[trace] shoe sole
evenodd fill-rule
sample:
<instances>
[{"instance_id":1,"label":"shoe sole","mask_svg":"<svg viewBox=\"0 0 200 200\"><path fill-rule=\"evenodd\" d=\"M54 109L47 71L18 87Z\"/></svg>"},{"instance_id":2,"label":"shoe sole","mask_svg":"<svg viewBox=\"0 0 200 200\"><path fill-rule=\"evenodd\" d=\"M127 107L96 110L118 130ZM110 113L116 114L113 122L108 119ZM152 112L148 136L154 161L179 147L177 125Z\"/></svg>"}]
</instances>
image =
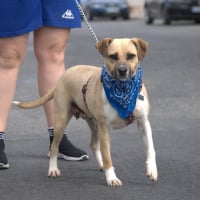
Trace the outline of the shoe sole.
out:
<instances>
[{"instance_id":1,"label":"shoe sole","mask_svg":"<svg viewBox=\"0 0 200 200\"><path fill-rule=\"evenodd\" d=\"M67 156L61 153L58 153L58 159L62 159L68 161L84 161L89 159L89 156L87 155L83 155L79 157L73 157ZM50 157L50 153L49 152L48 157Z\"/></svg>"},{"instance_id":2,"label":"shoe sole","mask_svg":"<svg viewBox=\"0 0 200 200\"><path fill-rule=\"evenodd\" d=\"M83 155L79 157L72 157L64 155L65 154L58 153L58 158L61 159L68 161L82 161L90 159L89 158L89 156L87 155Z\"/></svg>"},{"instance_id":3,"label":"shoe sole","mask_svg":"<svg viewBox=\"0 0 200 200\"><path fill-rule=\"evenodd\" d=\"M9 164L6 164L0 163L0 170L3 169L8 169L9 168Z\"/></svg>"}]
</instances>

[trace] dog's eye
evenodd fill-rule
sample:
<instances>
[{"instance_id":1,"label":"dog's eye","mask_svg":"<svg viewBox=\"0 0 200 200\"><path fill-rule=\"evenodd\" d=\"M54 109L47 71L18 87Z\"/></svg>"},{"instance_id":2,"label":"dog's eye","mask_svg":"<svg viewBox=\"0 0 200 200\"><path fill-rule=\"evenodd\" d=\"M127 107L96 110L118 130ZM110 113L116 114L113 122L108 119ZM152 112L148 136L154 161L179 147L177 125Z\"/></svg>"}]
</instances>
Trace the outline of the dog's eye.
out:
<instances>
[{"instance_id":1,"label":"dog's eye","mask_svg":"<svg viewBox=\"0 0 200 200\"><path fill-rule=\"evenodd\" d=\"M127 56L127 60L132 60L135 56L135 54L128 53Z\"/></svg>"},{"instance_id":2,"label":"dog's eye","mask_svg":"<svg viewBox=\"0 0 200 200\"><path fill-rule=\"evenodd\" d=\"M116 53L117 54L112 54L108 56L110 59L114 60L118 60L118 54Z\"/></svg>"}]
</instances>

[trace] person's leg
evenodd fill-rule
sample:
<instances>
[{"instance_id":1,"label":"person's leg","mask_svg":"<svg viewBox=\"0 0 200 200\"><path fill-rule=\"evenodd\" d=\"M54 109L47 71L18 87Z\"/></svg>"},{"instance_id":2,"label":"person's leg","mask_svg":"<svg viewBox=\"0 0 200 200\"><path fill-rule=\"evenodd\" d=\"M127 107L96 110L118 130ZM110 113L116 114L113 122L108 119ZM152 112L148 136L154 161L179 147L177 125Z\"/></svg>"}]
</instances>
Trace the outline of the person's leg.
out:
<instances>
[{"instance_id":1,"label":"person's leg","mask_svg":"<svg viewBox=\"0 0 200 200\"><path fill-rule=\"evenodd\" d=\"M64 54L66 46L70 32L70 30L69 30L44 27L39 29L34 32L34 47L35 53L38 63L38 82L39 92L40 96L42 96L51 89L54 88L58 80L65 70L64 59ZM53 107L53 102L51 101L44 105L44 108L47 120L48 127L52 127L54 122Z\"/></svg>"},{"instance_id":2,"label":"person's leg","mask_svg":"<svg viewBox=\"0 0 200 200\"><path fill-rule=\"evenodd\" d=\"M49 27L42 27L34 32L34 47L35 53L38 63L38 82L39 92L40 96L44 95L48 91L53 88L54 88L58 80L65 70L65 65L64 61L65 53L66 46L68 42L70 34L70 29L57 28ZM64 135L59 148L59 152L62 157L67 160L83 160L88 159L88 155L83 151L77 148L68 140L66 135ZM51 143L53 139L53 127L54 121L53 102L51 101L44 105L45 115L46 113L47 122L49 129L50 139Z\"/></svg>"},{"instance_id":3,"label":"person's leg","mask_svg":"<svg viewBox=\"0 0 200 200\"><path fill-rule=\"evenodd\" d=\"M25 34L20 36L7 38L0 38L0 169L7 168L9 168L9 164L8 164L6 156L4 152L5 145L4 142L4 138L3 136L5 132L7 123L8 115L12 102L15 93L16 83L20 66L24 58L26 50L28 35L29 34Z\"/></svg>"}]
</instances>

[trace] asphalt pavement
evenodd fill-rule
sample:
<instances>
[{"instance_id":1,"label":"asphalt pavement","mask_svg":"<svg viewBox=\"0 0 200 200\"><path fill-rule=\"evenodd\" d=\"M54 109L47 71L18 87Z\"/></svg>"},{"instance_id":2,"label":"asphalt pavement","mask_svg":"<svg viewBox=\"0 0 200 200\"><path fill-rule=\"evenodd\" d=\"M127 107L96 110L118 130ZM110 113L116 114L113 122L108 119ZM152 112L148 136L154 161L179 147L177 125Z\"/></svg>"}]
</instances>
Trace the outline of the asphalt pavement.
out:
<instances>
[{"instance_id":1,"label":"asphalt pavement","mask_svg":"<svg viewBox=\"0 0 200 200\"><path fill-rule=\"evenodd\" d=\"M104 199L125 200L199 200L200 196L200 91L200 49L199 40L200 26L189 22L177 22L165 27L160 21L151 26L145 25L142 20L118 21L111 21L99 20L91 23L99 39L106 37L139 37L149 42L149 50L146 57L142 63L143 69L143 80L148 89L151 103L151 111L150 120L152 125L153 135L157 156L159 178L157 183L150 182L145 175L145 148L137 129L134 124L120 130L113 131L111 136L112 144L111 148L113 161L117 174L123 182L123 186L119 188L111 188L106 185L104 174L98 170L97 164L89 148L90 132L83 120L72 120L67 130L70 140L79 147L88 152L90 160L82 162L68 162L59 160L59 166L62 172L62 176L58 178L47 178L48 160L47 156L49 145L47 129L44 113L42 108L30 110L22 110L12 106L5 138L6 144L6 151L10 165L10 169L0 171L0 200L61 200L65 199L72 200L100 200ZM102 65L102 60L95 49L95 42L84 23L82 29L73 29L66 53L66 67L78 64ZM15 100L31 100L38 97L37 88L37 64L34 56L32 44L32 35L30 35L26 58L22 66L18 81Z\"/></svg>"}]
</instances>

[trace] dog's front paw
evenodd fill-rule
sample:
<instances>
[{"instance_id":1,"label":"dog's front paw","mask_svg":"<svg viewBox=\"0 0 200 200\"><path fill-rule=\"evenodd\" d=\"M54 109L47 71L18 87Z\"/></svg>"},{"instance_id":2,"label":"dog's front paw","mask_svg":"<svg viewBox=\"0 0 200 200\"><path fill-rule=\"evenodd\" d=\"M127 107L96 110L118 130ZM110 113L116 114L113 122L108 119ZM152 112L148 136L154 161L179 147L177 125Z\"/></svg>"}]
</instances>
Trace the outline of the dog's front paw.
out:
<instances>
[{"instance_id":1,"label":"dog's front paw","mask_svg":"<svg viewBox=\"0 0 200 200\"><path fill-rule=\"evenodd\" d=\"M110 167L112 168L105 170L106 179L108 187L109 186L114 187L118 187L122 186L122 184L121 180L117 178L116 173L115 175L114 167Z\"/></svg>"},{"instance_id":2,"label":"dog's front paw","mask_svg":"<svg viewBox=\"0 0 200 200\"><path fill-rule=\"evenodd\" d=\"M155 181L159 180L158 179L158 174L156 162L149 162L145 163L147 164L147 176L148 176L150 180Z\"/></svg>"},{"instance_id":3,"label":"dog's front paw","mask_svg":"<svg viewBox=\"0 0 200 200\"><path fill-rule=\"evenodd\" d=\"M121 181L121 180L116 177L116 178L111 179L107 179L107 185L111 187L119 187L123 185Z\"/></svg>"},{"instance_id":4,"label":"dog's front paw","mask_svg":"<svg viewBox=\"0 0 200 200\"><path fill-rule=\"evenodd\" d=\"M48 172L48 176L51 177L56 177L61 176L61 173L59 169L57 168L53 169L49 169Z\"/></svg>"}]
</instances>

